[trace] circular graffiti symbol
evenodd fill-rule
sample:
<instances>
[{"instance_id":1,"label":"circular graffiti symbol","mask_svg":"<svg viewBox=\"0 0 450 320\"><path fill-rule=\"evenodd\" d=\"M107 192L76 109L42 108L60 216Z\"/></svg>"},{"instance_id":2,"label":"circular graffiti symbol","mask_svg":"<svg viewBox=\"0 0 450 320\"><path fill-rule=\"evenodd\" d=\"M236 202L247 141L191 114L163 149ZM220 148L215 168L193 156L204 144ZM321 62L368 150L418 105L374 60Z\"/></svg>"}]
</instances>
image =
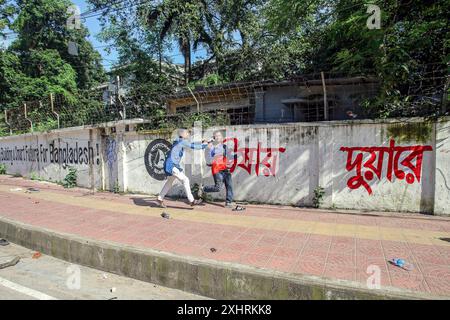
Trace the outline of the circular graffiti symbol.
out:
<instances>
[{"instance_id":1,"label":"circular graffiti symbol","mask_svg":"<svg viewBox=\"0 0 450 320\"><path fill-rule=\"evenodd\" d=\"M169 151L171 147L171 143L163 139L158 139L151 142L146 149L144 158L145 164L147 171L151 177L157 180L162 181L166 179L166 175L164 171L164 163Z\"/></svg>"}]
</instances>

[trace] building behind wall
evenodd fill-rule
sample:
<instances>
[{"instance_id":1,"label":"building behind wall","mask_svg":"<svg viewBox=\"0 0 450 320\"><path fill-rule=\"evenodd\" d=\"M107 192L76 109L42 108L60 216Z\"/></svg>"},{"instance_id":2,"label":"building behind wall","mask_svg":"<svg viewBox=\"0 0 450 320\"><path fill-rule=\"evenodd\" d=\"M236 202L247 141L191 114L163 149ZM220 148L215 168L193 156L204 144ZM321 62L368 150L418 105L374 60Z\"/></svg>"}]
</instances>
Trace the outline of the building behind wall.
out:
<instances>
[{"instance_id":1,"label":"building behind wall","mask_svg":"<svg viewBox=\"0 0 450 320\"><path fill-rule=\"evenodd\" d=\"M220 111L225 112L229 115L231 124L305 122L331 120L346 120L355 118L362 119L370 117L362 108L362 102L367 98L376 94L378 89L378 81L373 77L327 78L323 80L319 77L301 78L277 82L270 81L239 83L208 87L198 87L193 90L186 90L166 97L166 105L169 114L188 112L213 112Z\"/></svg>"}]
</instances>

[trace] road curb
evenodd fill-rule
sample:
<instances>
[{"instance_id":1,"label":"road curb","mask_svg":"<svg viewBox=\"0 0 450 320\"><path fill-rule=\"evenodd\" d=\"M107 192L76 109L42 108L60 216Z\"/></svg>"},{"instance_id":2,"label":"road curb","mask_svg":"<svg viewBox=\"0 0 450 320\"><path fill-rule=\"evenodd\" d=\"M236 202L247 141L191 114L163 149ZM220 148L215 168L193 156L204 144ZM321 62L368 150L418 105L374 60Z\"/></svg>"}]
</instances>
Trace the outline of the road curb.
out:
<instances>
[{"instance_id":1,"label":"road curb","mask_svg":"<svg viewBox=\"0 0 450 320\"><path fill-rule=\"evenodd\" d=\"M191 257L187 257L149 249L141 249L125 245L88 239L69 234L59 233L46 229L32 226L0 217L0 236L14 243L72 263L82 265L148 282L197 294L216 299L306 299L320 300L343 299L349 300L394 299L445 299L445 297L439 297L393 288L384 288L376 290L370 290L361 283L345 281L331 280L317 277L296 275L292 274L261 269L248 266Z\"/></svg>"}]
</instances>

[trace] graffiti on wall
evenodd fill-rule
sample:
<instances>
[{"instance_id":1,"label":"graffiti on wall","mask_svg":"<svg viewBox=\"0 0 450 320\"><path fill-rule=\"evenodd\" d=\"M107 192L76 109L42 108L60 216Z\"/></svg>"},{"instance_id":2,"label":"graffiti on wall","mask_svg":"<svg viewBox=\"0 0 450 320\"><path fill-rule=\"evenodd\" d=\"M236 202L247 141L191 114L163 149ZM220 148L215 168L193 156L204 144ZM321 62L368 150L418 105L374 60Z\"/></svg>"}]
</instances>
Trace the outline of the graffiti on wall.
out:
<instances>
[{"instance_id":1,"label":"graffiti on wall","mask_svg":"<svg viewBox=\"0 0 450 320\"><path fill-rule=\"evenodd\" d=\"M106 140L105 158L110 171L111 173L115 163L117 160L117 147L116 140L113 138L108 136Z\"/></svg>"},{"instance_id":2,"label":"graffiti on wall","mask_svg":"<svg viewBox=\"0 0 450 320\"><path fill-rule=\"evenodd\" d=\"M235 156L231 160L230 172L234 172L239 167L246 171L250 176L254 172L256 176L260 176L261 174L267 177L276 175L278 169L279 159L279 154L283 153L287 150L281 147L275 148L268 147L268 148L262 146L261 142L257 141L256 147L240 147L238 138L229 138L224 140L226 141L232 142L232 149Z\"/></svg>"},{"instance_id":3,"label":"graffiti on wall","mask_svg":"<svg viewBox=\"0 0 450 320\"><path fill-rule=\"evenodd\" d=\"M368 182L372 181L376 177L381 181L383 174L383 167L386 157L387 163L385 174L388 181L392 182L394 177L400 180L405 180L407 184L412 184L416 181L420 183L421 179L422 163L424 152L433 151L432 146L425 145L425 146L418 145L412 146L396 146L394 140L390 140L389 146L373 147L341 147L340 150L347 153L346 170L350 172L355 169L356 175L348 179L347 186L351 189L357 189L363 186L371 196L372 189ZM363 159L366 154L366 160Z\"/></svg>"},{"instance_id":4,"label":"graffiti on wall","mask_svg":"<svg viewBox=\"0 0 450 320\"><path fill-rule=\"evenodd\" d=\"M6 162L12 165L18 162L45 163L51 163L67 165L88 165L95 164L99 165L100 161L99 156L99 144L95 144L95 146L89 141L85 144L77 142L70 144L68 142L62 143L57 143L54 141L48 144L39 144L38 146L28 145L16 145L4 147L0 147L0 162Z\"/></svg>"},{"instance_id":5,"label":"graffiti on wall","mask_svg":"<svg viewBox=\"0 0 450 320\"><path fill-rule=\"evenodd\" d=\"M167 141L163 139L156 139L149 144L145 152L144 158L145 166L147 171L151 177L157 180L162 181L166 179L166 175L164 171L164 163L170 149L172 145Z\"/></svg>"},{"instance_id":6,"label":"graffiti on wall","mask_svg":"<svg viewBox=\"0 0 450 320\"><path fill-rule=\"evenodd\" d=\"M279 154L283 153L287 150L281 147L277 148L263 147L261 142L257 142L255 147L240 147L238 138L228 138L223 141L228 145L234 156L228 159L228 167L231 173L235 172L239 167L250 175L263 176L267 177L276 175L278 169L279 159ZM156 139L147 146L144 157L145 166L147 171L151 177L157 180L162 181L166 179L166 175L164 171L164 162L167 157L171 147L171 143L163 139Z\"/></svg>"}]
</instances>

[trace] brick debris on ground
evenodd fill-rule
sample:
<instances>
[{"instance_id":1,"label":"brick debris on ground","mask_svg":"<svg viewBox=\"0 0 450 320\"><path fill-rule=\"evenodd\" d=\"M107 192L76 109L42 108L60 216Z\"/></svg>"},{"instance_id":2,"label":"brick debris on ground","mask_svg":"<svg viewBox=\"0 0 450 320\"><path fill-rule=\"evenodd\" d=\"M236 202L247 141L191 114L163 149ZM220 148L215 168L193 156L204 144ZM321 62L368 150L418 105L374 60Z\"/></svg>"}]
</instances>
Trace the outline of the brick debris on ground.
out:
<instances>
[{"instance_id":1,"label":"brick debris on ground","mask_svg":"<svg viewBox=\"0 0 450 320\"><path fill-rule=\"evenodd\" d=\"M272 270L366 283L369 276L366 269L373 264L381 269L381 285L442 296L450 296L450 218L415 214L353 213L274 206L251 205L244 211L236 212L223 208L221 204L207 204L193 209L182 201L167 201L168 209L157 208L156 197L95 192L78 188L68 190L56 185L0 175L0 217L34 226L93 239L174 253L179 255L205 258L248 265ZM415 266L411 272L392 265L388 260L394 258L402 258ZM161 218L162 211L170 214L170 219ZM40 192L27 192L27 188L37 188Z\"/></svg>"}]
</instances>

